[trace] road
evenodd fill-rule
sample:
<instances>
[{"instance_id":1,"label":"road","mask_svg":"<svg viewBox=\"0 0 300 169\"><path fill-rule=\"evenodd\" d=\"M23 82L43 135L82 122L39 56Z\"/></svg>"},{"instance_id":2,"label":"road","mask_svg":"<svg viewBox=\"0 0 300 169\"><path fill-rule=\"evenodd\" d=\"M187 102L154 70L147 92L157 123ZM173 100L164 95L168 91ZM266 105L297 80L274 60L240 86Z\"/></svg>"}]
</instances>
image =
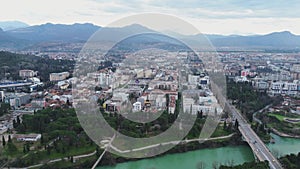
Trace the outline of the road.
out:
<instances>
[{"instance_id":1,"label":"road","mask_svg":"<svg viewBox=\"0 0 300 169\"><path fill-rule=\"evenodd\" d=\"M92 167L92 169L95 169L98 165L101 160L109 147L111 147L111 145L116 136L115 133L111 139L110 139L108 144L106 146L103 152L97 160Z\"/></svg>"},{"instance_id":2,"label":"road","mask_svg":"<svg viewBox=\"0 0 300 169\"><path fill-rule=\"evenodd\" d=\"M269 105L268 105L258 111L257 110L254 114L253 112L253 120L258 123L261 124L262 124L262 121L257 118L256 119L256 114L259 113L261 113L266 110L272 106L272 104L271 104Z\"/></svg>"},{"instance_id":3,"label":"road","mask_svg":"<svg viewBox=\"0 0 300 169\"><path fill-rule=\"evenodd\" d=\"M252 129L251 127L245 119L235 107L231 105L227 101L226 106L232 114L233 118L238 120L239 124L239 130L253 151L254 155L255 154L259 161L263 161L267 160L271 169L283 169L283 168L277 159L273 155L266 146Z\"/></svg>"}]
</instances>

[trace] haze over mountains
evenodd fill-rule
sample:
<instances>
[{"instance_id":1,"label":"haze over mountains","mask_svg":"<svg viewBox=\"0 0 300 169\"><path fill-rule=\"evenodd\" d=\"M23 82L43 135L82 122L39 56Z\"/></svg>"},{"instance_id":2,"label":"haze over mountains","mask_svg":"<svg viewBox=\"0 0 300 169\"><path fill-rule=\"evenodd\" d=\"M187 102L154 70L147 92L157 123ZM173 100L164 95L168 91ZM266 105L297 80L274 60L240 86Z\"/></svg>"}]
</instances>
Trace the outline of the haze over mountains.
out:
<instances>
[{"instance_id":1,"label":"haze over mountains","mask_svg":"<svg viewBox=\"0 0 300 169\"><path fill-rule=\"evenodd\" d=\"M120 28L102 28L99 26L87 23L85 24L79 24L77 23L72 25L58 24L53 24L49 23L40 25L30 26L23 25L19 23L20 28L11 29L7 29L7 27L2 27L5 29L0 29L0 48L9 48L18 49L34 45L39 43L52 42L60 42L71 43L84 42L99 29L104 29L108 38L113 38L112 36L118 37L119 35L124 34L130 32L141 32L145 31L150 32L156 32L152 30L140 25L136 24ZM215 47L220 48L242 48L277 49L296 49L300 47L300 36L291 33L287 31L282 32L275 32L270 34L264 35L241 36L237 35L232 36L214 35L206 35ZM199 39L200 35L183 35L177 34L176 36L183 39L189 40L196 44ZM145 41L149 41L149 39L145 39ZM1 28L1 21L0 26Z\"/></svg>"},{"instance_id":2,"label":"haze over mountains","mask_svg":"<svg viewBox=\"0 0 300 169\"><path fill-rule=\"evenodd\" d=\"M86 41L93 33L97 31L100 27L96 26L92 24L75 24L71 25L55 24L48 23L46 24L40 25L23 28L16 29L7 31L6 33L12 37L16 38L17 39L22 39L27 40L31 42L39 42L58 41L71 42L82 41Z\"/></svg>"},{"instance_id":3,"label":"haze over mountains","mask_svg":"<svg viewBox=\"0 0 300 169\"><path fill-rule=\"evenodd\" d=\"M29 27L29 25L23 22L17 21L0 21L0 28L4 30L4 31L11 30L19 28L22 28Z\"/></svg>"}]
</instances>

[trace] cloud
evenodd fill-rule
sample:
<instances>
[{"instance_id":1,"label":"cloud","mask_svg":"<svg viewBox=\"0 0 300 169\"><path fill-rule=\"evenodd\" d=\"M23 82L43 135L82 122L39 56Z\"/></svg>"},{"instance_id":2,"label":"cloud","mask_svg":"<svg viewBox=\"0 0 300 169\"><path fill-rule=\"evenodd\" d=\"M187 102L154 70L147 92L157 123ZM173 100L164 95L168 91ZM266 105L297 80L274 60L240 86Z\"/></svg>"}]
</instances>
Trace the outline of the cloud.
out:
<instances>
[{"instance_id":1,"label":"cloud","mask_svg":"<svg viewBox=\"0 0 300 169\"><path fill-rule=\"evenodd\" d=\"M175 0L113 0L109 1L105 0L42 0L28 0L24 1L16 0L5 0L5 5L0 5L0 20L18 20L26 22L30 24L39 24L48 22L59 23L91 22L102 26L108 24L114 20L133 14L152 12L164 13L174 15L187 20L192 21L192 24L199 25L206 23L204 32L217 33L229 33L240 32L249 33L247 32L258 33L276 31L284 29L300 34L299 20L300 16L300 1L296 0L284 1L286 0L275 0L271 1L253 0L249 1L239 0ZM249 25L250 29L242 25ZM242 24L247 20L248 24Z\"/></svg>"}]
</instances>

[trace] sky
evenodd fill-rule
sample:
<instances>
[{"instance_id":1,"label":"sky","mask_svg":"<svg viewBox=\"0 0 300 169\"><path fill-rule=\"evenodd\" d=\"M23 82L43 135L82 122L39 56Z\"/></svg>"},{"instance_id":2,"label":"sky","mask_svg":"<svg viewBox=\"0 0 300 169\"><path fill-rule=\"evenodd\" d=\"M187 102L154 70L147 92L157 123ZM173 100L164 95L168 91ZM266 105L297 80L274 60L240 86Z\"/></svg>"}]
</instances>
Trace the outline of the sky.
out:
<instances>
[{"instance_id":1,"label":"sky","mask_svg":"<svg viewBox=\"0 0 300 169\"><path fill-rule=\"evenodd\" d=\"M0 21L21 21L31 25L50 23L61 23L65 24L80 23L92 23L100 26L104 26L118 19L135 14L144 13L162 13L176 16L192 24L199 29L201 33L216 34L222 34L226 35L233 34L247 35L256 34L265 34L273 32L286 31L291 31L292 33L300 35L300 0L247 0L249 1L241 0L105 0L14 0L2 0L0 8Z\"/></svg>"}]
</instances>

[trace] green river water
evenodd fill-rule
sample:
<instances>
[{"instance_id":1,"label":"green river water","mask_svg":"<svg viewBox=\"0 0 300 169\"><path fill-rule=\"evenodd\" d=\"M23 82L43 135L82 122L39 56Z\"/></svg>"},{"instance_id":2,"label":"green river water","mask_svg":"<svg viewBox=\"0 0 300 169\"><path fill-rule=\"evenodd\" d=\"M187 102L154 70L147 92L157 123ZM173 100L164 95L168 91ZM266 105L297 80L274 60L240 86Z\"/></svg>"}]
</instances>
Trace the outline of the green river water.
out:
<instances>
[{"instance_id":1,"label":"green river water","mask_svg":"<svg viewBox=\"0 0 300 169\"><path fill-rule=\"evenodd\" d=\"M198 163L204 163L205 169L209 169L213 167L213 163L226 164L232 163L236 165L236 164L240 164L254 160L254 156L251 150L248 146L229 146L225 147L206 149L197 150L184 153L170 154L159 157L141 160L130 162L121 163L114 166L109 166L97 167L97 169L197 169ZM280 137L276 135L272 135L275 140L276 144L268 144L269 149L277 155L281 156L293 153L297 154L300 150L300 139L284 138Z\"/></svg>"}]
</instances>

